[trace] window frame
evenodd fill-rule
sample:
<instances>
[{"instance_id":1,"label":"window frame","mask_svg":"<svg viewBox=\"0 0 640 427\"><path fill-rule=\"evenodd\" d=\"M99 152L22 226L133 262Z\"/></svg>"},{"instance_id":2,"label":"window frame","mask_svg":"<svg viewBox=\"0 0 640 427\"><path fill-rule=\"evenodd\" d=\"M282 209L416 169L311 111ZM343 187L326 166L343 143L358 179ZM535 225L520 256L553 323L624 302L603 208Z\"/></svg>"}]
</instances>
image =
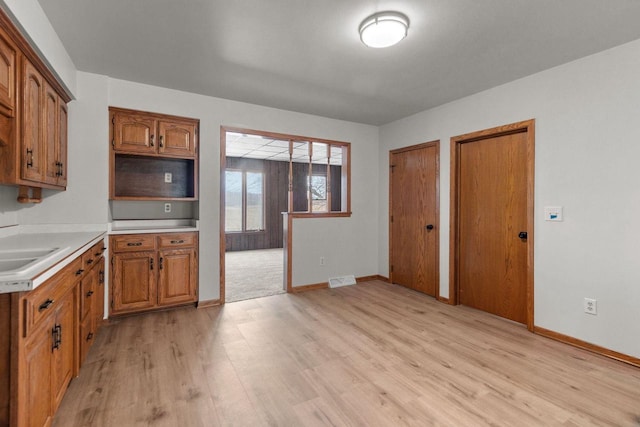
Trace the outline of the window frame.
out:
<instances>
[{"instance_id":1,"label":"window frame","mask_svg":"<svg viewBox=\"0 0 640 427\"><path fill-rule=\"evenodd\" d=\"M265 179L266 175L264 171L232 168L225 168L222 170L224 179L224 192L222 196L225 200L224 206L225 210L224 234L261 233L266 232L266 202L266 193L265 195L266 186ZM226 228L226 210L227 206L226 201L227 188L226 183L226 172L239 172L242 178L241 181L242 204L241 209L241 230L228 231ZM249 173L261 175L261 179L262 189L261 193L262 203L262 229L248 230L247 227L247 175Z\"/></svg>"},{"instance_id":2,"label":"window frame","mask_svg":"<svg viewBox=\"0 0 640 427\"><path fill-rule=\"evenodd\" d=\"M351 143L342 141L288 134L277 133L237 127L225 126L220 127L221 148L226 151L226 133L237 133L253 135L285 141L289 141L290 151L291 156L294 142L303 142L308 143L310 156L309 163L304 163L309 166L309 177L313 175L312 170L312 148L313 143L319 143L326 144L332 148L339 148L343 149L342 156L341 172L342 192L341 211L332 211L329 203L328 211L316 212L312 212L310 193L307 198L309 207L306 211L293 211L292 166L293 162L290 156L289 168L288 209L286 213L291 217L298 218L341 217L351 217L352 213L351 208ZM331 164L327 164L327 199L330 200L330 168ZM221 152L221 170L224 174L226 152Z\"/></svg>"}]
</instances>

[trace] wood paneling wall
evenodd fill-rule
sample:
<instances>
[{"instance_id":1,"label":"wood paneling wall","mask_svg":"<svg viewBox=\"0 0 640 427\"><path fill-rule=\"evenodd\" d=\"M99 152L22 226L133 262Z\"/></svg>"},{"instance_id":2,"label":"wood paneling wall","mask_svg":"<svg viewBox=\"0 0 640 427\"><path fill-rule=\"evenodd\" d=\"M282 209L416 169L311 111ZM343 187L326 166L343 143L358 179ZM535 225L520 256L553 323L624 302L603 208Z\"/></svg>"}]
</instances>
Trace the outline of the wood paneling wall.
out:
<instances>
[{"instance_id":1,"label":"wood paneling wall","mask_svg":"<svg viewBox=\"0 0 640 427\"><path fill-rule=\"evenodd\" d=\"M231 169L258 172L263 172L265 176L265 232L226 233L225 237L226 243L226 251L236 251L258 249L283 248L283 223L282 212L286 212L288 208L288 162L226 157L226 168Z\"/></svg>"},{"instance_id":2,"label":"wood paneling wall","mask_svg":"<svg viewBox=\"0 0 640 427\"><path fill-rule=\"evenodd\" d=\"M293 212L306 212L308 209L308 200L307 179L309 168L308 163L293 163ZM341 211L341 166L330 166L331 174L331 211ZM327 170L326 165L313 164L313 175L326 175Z\"/></svg>"}]
</instances>

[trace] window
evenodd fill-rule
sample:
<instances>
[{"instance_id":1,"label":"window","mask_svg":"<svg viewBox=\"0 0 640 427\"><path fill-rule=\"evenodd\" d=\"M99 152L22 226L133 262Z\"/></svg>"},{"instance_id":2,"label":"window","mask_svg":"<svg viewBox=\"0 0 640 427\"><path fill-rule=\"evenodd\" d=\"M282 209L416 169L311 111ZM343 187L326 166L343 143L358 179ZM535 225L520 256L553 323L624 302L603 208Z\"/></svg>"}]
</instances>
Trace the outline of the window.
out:
<instances>
[{"instance_id":1,"label":"window","mask_svg":"<svg viewBox=\"0 0 640 427\"><path fill-rule=\"evenodd\" d=\"M311 195L312 205L312 212L328 212L327 193L327 187L326 189L327 177L324 175L312 175L308 181L309 190L308 190Z\"/></svg>"},{"instance_id":2,"label":"window","mask_svg":"<svg viewBox=\"0 0 640 427\"><path fill-rule=\"evenodd\" d=\"M350 216L350 143L243 129L223 127L224 149L224 163L227 173L227 199L225 225L227 231L263 230L266 223L271 224L280 220L273 218L275 211L279 218L282 211L304 217L313 214L328 216ZM265 180L268 180L269 196L264 195ZM254 176L254 172L242 172L249 170L265 172Z\"/></svg>"},{"instance_id":3,"label":"window","mask_svg":"<svg viewBox=\"0 0 640 427\"><path fill-rule=\"evenodd\" d=\"M225 232L251 232L264 230L264 174L260 172L254 172L234 170L225 170Z\"/></svg>"}]
</instances>

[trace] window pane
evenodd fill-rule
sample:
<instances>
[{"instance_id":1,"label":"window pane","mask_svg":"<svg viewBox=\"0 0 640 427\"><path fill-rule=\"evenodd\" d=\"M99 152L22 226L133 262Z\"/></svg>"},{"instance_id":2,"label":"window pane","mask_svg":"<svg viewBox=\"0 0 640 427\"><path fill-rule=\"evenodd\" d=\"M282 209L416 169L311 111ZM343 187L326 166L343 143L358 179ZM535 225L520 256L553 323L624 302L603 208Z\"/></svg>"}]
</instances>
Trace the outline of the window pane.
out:
<instances>
[{"instance_id":1,"label":"window pane","mask_svg":"<svg viewBox=\"0 0 640 427\"><path fill-rule=\"evenodd\" d=\"M346 207L346 177L342 175L346 169L344 166L347 156L345 147L333 145L331 148L330 156L331 192L331 212L338 212L343 211L343 208Z\"/></svg>"},{"instance_id":2,"label":"window pane","mask_svg":"<svg viewBox=\"0 0 640 427\"><path fill-rule=\"evenodd\" d=\"M263 191L264 187L263 182L263 173L247 172L246 175L246 191L247 197L246 230L251 231L264 230L264 196Z\"/></svg>"},{"instance_id":3,"label":"window pane","mask_svg":"<svg viewBox=\"0 0 640 427\"><path fill-rule=\"evenodd\" d=\"M326 176L322 175L312 175L309 183L312 200L312 212L327 212L328 208L327 201L327 186L326 188L327 181Z\"/></svg>"},{"instance_id":4,"label":"window pane","mask_svg":"<svg viewBox=\"0 0 640 427\"><path fill-rule=\"evenodd\" d=\"M242 172L238 171L225 171L225 232L235 232L242 231Z\"/></svg>"}]
</instances>

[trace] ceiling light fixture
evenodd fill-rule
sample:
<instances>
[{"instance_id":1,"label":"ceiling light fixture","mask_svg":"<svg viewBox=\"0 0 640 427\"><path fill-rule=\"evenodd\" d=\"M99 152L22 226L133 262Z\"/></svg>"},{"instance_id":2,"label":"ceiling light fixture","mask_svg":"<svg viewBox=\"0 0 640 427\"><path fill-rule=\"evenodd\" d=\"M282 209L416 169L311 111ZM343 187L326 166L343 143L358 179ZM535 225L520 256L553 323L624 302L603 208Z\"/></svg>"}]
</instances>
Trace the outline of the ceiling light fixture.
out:
<instances>
[{"instance_id":1,"label":"ceiling light fixture","mask_svg":"<svg viewBox=\"0 0 640 427\"><path fill-rule=\"evenodd\" d=\"M407 16L398 12L379 12L368 17L360 24L359 31L361 40L366 46L374 48L383 48L395 45L407 36L409 24L409 20Z\"/></svg>"}]
</instances>

